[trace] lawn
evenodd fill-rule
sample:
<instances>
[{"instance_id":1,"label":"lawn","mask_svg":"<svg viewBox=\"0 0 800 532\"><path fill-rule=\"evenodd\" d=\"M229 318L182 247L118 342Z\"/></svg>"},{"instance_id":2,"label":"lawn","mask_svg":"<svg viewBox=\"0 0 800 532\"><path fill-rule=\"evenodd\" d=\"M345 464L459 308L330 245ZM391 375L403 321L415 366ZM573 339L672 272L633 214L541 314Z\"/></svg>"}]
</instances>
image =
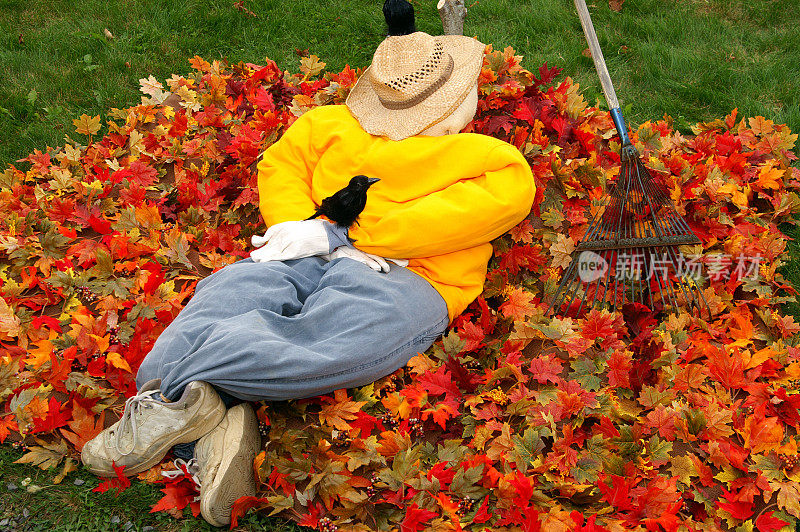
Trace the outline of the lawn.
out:
<instances>
[{"instance_id":1,"label":"lawn","mask_svg":"<svg viewBox=\"0 0 800 532\"><path fill-rule=\"evenodd\" d=\"M258 63L269 57L284 69L295 70L299 62L295 50L307 50L319 56L331 70L368 65L374 48L385 35L379 0L346 0L334 2L261 0L242 3L250 13L237 9L230 0L167 2L153 0L93 2L69 0L5 0L0 7L0 167L13 162L39 147L59 145L73 130L72 119L83 113L103 116L111 107L126 107L140 100L138 79L152 75L161 80L189 70L187 59L197 54L208 60L220 58ZM722 116L735 107L745 116L761 115L800 131L800 81L796 67L800 62L800 23L794 0L628 0L617 13L598 0L590 8L612 77L629 122L636 124L670 115L686 133L690 125ZM561 68L581 84L590 103L602 98L591 60L581 53L587 48L571 1L477 0L470 9L464 32L498 48L511 46L524 56L524 66L533 70L546 61ZM415 1L419 29L433 33L442 31L433 0Z\"/></svg>"},{"instance_id":2,"label":"lawn","mask_svg":"<svg viewBox=\"0 0 800 532\"><path fill-rule=\"evenodd\" d=\"M378 2L344 1L327 3L327 10L319 11L320 2L307 0L243 2L239 10L231 1L129 2L5 1L0 8L0 168L13 163L33 150L62 144L65 135L75 136L72 119L82 114L104 116L111 107L124 108L139 102L139 79L152 75L161 80L190 69L187 60L197 54L208 60L217 58L258 63L269 57L286 69L297 72L299 49L315 53L335 72L347 65L365 66L383 34ZM617 14L603 1L590 6L627 119L634 125L670 114L677 128L689 133L689 125L724 116L737 106L741 115L761 115L800 132L800 86L794 65L800 64L800 31L794 2L786 1L626 1ZM98 481L83 471L69 475L62 486L49 486L37 493L29 493L22 484L27 476L35 486L49 485L52 474L8 463L21 454L3 447L0 493L5 497L0 520L23 517L19 529L118 529L130 521L136 529L148 526L170 530L193 530L205 525L200 520L173 521L164 515L148 516L147 509L161 496L150 486L139 483L116 499L113 494L89 494ZM522 2L482 0L472 5L465 32L499 48L510 46L525 57L524 66L534 71L544 60L578 81L591 104L602 98L590 59L582 53L586 47L570 2ZM441 26L432 1L416 2L419 29L436 34ZM247 525L268 530L292 530L279 522L250 517ZM800 265L791 264L783 271L800 286ZM794 241L790 256L798 257L800 249Z\"/></svg>"}]
</instances>

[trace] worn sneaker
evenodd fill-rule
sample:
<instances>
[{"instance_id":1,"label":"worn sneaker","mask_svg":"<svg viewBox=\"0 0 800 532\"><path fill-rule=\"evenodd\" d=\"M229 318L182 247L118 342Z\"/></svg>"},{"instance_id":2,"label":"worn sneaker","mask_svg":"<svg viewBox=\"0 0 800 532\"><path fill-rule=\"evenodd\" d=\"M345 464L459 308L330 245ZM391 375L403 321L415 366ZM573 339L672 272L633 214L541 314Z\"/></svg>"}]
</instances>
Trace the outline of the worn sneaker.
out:
<instances>
[{"instance_id":1,"label":"worn sneaker","mask_svg":"<svg viewBox=\"0 0 800 532\"><path fill-rule=\"evenodd\" d=\"M226 415L216 428L199 440L195 448L195 458L199 467L201 514L206 521L215 526L225 526L230 524L233 503L242 496L254 496L256 488L253 463L260 446L260 439L256 417L250 405L245 402L229 409Z\"/></svg>"},{"instance_id":2,"label":"worn sneaker","mask_svg":"<svg viewBox=\"0 0 800 532\"><path fill-rule=\"evenodd\" d=\"M164 402L159 399L160 380L156 379L146 383L137 394L126 401L123 415L119 421L106 429L84 445L81 454L81 459L86 468L94 474L109 477L116 476L112 464L125 467L123 475L132 476L159 463L173 445L194 441L211 431L225 416L225 405L211 385L200 381L192 382L185 388L181 398L174 402Z\"/></svg>"}]
</instances>

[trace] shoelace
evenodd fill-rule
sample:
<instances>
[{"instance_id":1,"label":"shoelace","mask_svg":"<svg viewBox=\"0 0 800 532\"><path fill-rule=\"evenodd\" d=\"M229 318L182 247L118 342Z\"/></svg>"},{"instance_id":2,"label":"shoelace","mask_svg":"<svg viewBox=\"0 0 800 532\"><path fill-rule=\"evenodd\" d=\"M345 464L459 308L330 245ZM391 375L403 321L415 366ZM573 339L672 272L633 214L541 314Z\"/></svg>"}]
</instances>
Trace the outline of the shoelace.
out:
<instances>
[{"instance_id":1,"label":"shoelace","mask_svg":"<svg viewBox=\"0 0 800 532\"><path fill-rule=\"evenodd\" d=\"M171 480L187 475L191 478L199 492L201 485L201 481L199 477L200 468L195 458L190 459L188 462L179 458L172 461L176 468L175 470L165 471L161 471L162 476ZM200 495L194 497L194 502L199 501L200 499Z\"/></svg>"},{"instance_id":2,"label":"shoelace","mask_svg":"<svg viewBox=\"0 0 800 532\"><path fill-rule=\"evenodd\" d=\"M151 390L149 391L140 393L127 399L125 404L124 411L119 424L115 437L115 446L117 450L122 456L126 456L132 453L136 447L138 436L138 425L135 416L142 409L148 407L149 403L157 402L153 395L159 393L159 390ZM122 436L127 430L129 424L132 435L132 445L130 450L123 452L122 447Z\"/></svg>"}]
</instances>

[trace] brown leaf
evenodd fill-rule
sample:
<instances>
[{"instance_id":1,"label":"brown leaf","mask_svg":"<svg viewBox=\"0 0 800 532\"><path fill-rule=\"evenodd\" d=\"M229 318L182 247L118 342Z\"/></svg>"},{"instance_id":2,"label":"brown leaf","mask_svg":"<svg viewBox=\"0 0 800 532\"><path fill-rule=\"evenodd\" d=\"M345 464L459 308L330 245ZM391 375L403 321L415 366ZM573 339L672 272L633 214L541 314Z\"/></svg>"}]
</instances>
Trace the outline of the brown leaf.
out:
<instances>
[{"instance_id":1,"label":"brown leaf","mask_svg":"<svg viewBox=\"0 0 800 532\"><path fill-rule=\"evenodd\" d=\"M589 48L585 48L582 52L582 56L583 55L588 58L592 58L592 54Z\"/></svg>"},{"instance_id":2,"label":"brown leaf","mask_svg":"<svg viewBox=\"0 0 800 532\"><path fill-rule=\"evenodd\" d=\"M616 12L620 12L621 11L624 0L609 0L609 5L610 9Z\"/></svg>"}]
</instances>

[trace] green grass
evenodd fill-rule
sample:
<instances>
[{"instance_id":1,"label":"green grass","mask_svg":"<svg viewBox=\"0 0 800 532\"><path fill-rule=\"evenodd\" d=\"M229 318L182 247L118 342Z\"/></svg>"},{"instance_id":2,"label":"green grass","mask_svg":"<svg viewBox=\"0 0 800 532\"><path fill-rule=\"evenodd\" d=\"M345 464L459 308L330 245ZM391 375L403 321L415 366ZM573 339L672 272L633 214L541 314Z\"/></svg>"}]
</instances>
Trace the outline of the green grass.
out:
<instances>
[{"instance_id":1,"label":"green grass","mask_svg":"<svg viewBox=\"0 0 800 532\"><path fill-rule=\"evenodd\" d=\"M104 115L110 107L125 107L139 102L138 80L151 74L161 79L190 70L186 59L198 54L209 60L218 58L259 63L269 56L283 68L296 71L299 61L294 49L307 49L321 57L331 69L368 65L375 46L383 39L382 0L342 0L321 3L316 0L249 0L244 4L257 18L235 9L231 0L187 0L175 3L158 0L80 2L73 0L3 0L0 9L0 168L28 154L35 148L58 145L74 130L71 120L83 113ZM745 115L762 115L800 130L800 19L795 0L627 0L619 14L610 10L605 0L597 0L590 8L620 100L632 125L669 114L685 132L692 123L725 115L735 106ZM465 32L499 48L511 46L525 56L524 66L534 70L544 61L561 67L582 85L590 102L602 97L591 60L580 53L587 47L571 2L543 0L478 0L469 11ZM419 29L433 33L442 31L433 0L415 0ZM102 33L106 27L115 37L109 41Z\"/></svg>"},{"instance_id":2,"label":"green grass","mask_svg":"<svg viewBox=\"0 0 800 532\"><path fill-rule=\"evenodd\" d=\"M70 474L58 485L51 483L57 470L44 471L26 464L11 464L24 453L0 445L0 530L77 532L132 531L151 530L173 532L206 531L219 530L209 525L200 518L194 518L189 511L185 510L187 517L177 520L163 512L149 513L151 507L164 495L151 485L135 480L130 487L117 496L115 489L103 494L90 491L99 484L99 479L82 468ZM239 521L238 531L289 532L301 532L309 529L296 526L280 519L264 517L251 512ZM26 490L31 486L39 486L42 490L32 494Z\"/></svg>"}]
</instances>

